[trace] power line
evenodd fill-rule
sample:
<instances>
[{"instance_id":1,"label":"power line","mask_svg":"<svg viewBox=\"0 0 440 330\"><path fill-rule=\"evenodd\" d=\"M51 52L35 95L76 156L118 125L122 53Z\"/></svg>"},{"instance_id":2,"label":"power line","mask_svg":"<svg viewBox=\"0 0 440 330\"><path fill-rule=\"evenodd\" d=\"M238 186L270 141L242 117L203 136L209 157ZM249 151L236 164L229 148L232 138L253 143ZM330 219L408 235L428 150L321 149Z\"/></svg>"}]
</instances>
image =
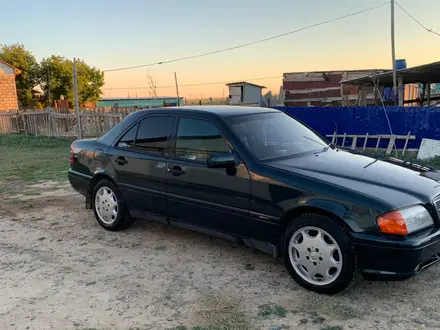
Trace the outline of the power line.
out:
<instances>
[{"instance_id":1,"label":"power line","mask_svg":"<svg viewBox=\"0 0 440 330\"><path fill-rule=\"evenodd\" d=\"M220 81L218 82L208 82L189 84L179 84L179 87L187 87L198 86L213 85L224 84L228 82L229 81ZM102 90L117 90L138 89L150 89L150 87L148 86L144 86L140 87L126 87L106 88L102 88ZM267 77L251 78L241 79L238 81L250 81L261 80L276 79L283 78L283 76L275 76L271 77ZM156 86L156 88L176 88L173 84L168 86Z\"/></svg>"},{"instance_id":2,"label":"power line","mask_svg":"<svg viewBox=\"0 0 440 330\"><path fill-rule=\"evenodd\" d=\"M429 32L434 34L440 37L440 33L439 33L435 31L431 28L431 29L428 28L418 20L405 9L397 2L394 3L404 12L413 20L424 29Z\"/></svg>"},{"instance_id":3,"label":"power line","mask_svg":"<svg viewBox=\"0 0 440 330\"><path fill-rule=\"evenodd\" d=\"M317 23L295 30L273 36L255 41L231 47L217 50L209 52L196 55L188 56L175 59L147 64L118 68L113 69L103 70L103 72L110 72L126 70L134 69L138 68L155 66L156 65L167 64L175 62L202 57L233 50L238 49L265 42L279 38L289 35L301 32L312 28L330 23L344 19L353 16L357 15L388 5L391 1L386 1L388 2L378 5L369 8L345 15L328 20Z\"/></svg>"}]
</instances>

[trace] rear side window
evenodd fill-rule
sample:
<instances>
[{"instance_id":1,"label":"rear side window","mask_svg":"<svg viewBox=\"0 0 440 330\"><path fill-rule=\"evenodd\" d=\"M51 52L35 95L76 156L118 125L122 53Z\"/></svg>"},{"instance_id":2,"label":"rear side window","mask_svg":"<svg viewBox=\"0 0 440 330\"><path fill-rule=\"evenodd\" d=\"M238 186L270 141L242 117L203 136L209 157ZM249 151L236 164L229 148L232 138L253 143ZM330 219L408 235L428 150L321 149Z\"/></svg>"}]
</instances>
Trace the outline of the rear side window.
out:
<instances>
[{"instance_id":1,"label":"rear side window","mask_svg":"<svg viewBox=\"0 0 440 330\"><path fill-rule=\"evenodd\" d=\"M172 130L172 126L173 122L172 117L149 117L139 122L139 127L136 138L135 145L136 150L149 153L164 154L168 145L170 138Z\"/></svg>"},{"instance_id":2,"label":"rear side window","mask_svg":"<svg viewBox=\"0 0 440 330\"><path fill-rule=\"evenodd\" d=\"M176 157L199 162L206 162L209 155L217 153L228 153L232 150L229 145L221 135L221 134L217 127L207 121L195 119L184 118L180 118L177 131L176 150Z\"/></svg>"},{"instance_id":3,"label":"rear side window","mask_svg":"<svg viewBox=\"0 0 440 330\"><path fill-rule=\"evenodd\" d=\"M135 141L138 124L136 124L120 139L117 146L121 148L134 148Z\"/></svg>"}]
</instances>

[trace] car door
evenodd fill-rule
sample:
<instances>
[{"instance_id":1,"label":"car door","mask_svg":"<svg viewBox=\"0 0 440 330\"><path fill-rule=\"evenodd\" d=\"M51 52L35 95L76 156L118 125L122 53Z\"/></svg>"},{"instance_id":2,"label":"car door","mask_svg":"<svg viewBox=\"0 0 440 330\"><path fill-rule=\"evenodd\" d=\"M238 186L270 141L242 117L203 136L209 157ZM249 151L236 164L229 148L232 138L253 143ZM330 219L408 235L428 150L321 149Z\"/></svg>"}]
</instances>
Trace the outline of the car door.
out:
<instances>
[{"instance_id":1,"label":"car door","mask_svg":"<svg viewBox=\"0 0 440 330\"><path fill-rule=\"evenodd\" d=\"M222 135L218 127L212 122L206 119L198 117L180 117L176 126L171 158L168 163L167 183L169 214L172 221L176 220L189 224L227 233L232 233L245 236L249 229L250 191L250 175L243 161L239 160L235 169L214 168L208 168L206 164L207 159L210 154L235 152L231 146Z\"/></svg>"},{"instance_id":2,"label":"car door","mask_svg":"<svg viewBox=\"0 0 440 330\"><path fill-rule=\"evenodd\" d=\"M166 182L167 160L169 149L169 144L172 133L173 122L174 118L171 116L154 116L148 116L130 128L110 151L110 159L116 171L118 183L122 191L124 201L129 207L133 211L140 216L148 214L155 214L161 216L166 216Z\"/></svg>"}]
</instances>

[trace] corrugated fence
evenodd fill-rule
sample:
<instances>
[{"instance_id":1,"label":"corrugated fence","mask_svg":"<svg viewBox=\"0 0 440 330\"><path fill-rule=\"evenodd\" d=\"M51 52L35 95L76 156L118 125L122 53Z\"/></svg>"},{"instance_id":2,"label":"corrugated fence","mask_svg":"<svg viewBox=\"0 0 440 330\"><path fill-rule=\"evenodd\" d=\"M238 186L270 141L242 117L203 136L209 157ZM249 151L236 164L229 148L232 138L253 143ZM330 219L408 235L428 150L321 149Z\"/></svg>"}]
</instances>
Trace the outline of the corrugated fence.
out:
<instances>
[{"instance_id":1,"label":"corrugated fence","mask_svg":"<svg viewBox=\"0 0 440 330\"><path fill-rule=\"evenodd\" d=\"M276 108L288 113L311 127L323 136L335 133L335 131L339 134L390 134L390 130L383 107L278 107ZM402 135L407 135L410 131L411 135L416 135L416 140L409 142L408 148L418 149L423 138L427 138L440 140L440 108L436 107L386 107L386 109L393 134ZM397 142L397 149L403 148L403 141ZM372 141L369 147L373 147L374 142ZM386 147L385 142L381 147ZM347 145L351 142L347 140Z\"/></svg>"}]
</instances>

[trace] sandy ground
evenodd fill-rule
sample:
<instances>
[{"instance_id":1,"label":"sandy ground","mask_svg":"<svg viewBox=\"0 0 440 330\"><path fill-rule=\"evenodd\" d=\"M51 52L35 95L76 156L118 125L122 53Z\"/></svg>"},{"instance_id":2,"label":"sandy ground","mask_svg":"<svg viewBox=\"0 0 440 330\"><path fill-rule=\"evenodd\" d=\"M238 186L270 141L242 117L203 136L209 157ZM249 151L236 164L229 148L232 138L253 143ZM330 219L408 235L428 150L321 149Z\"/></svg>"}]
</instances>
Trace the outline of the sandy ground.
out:
<instances>
[{"instance_id":1,"label":"sandy ground","mask_svg":"<svg viewBox=\"0 0 440 330\"><path fill-rule=\"evenodd\" d=\"M435 266L413 279L403 282L368 282L361 279L348 291L332 297L318 295L302 289L290 278L281 261L251 249L200 234L146 221L138 221L127 231L115 233L107 232L98 225L91 211L84 209L84 198L76 193L67 185L47 182L31 185L18 182L0 184L0 329L194 329L321 329L440 329L440 289L439 266Z\"/></svg>"}]
</instances>

